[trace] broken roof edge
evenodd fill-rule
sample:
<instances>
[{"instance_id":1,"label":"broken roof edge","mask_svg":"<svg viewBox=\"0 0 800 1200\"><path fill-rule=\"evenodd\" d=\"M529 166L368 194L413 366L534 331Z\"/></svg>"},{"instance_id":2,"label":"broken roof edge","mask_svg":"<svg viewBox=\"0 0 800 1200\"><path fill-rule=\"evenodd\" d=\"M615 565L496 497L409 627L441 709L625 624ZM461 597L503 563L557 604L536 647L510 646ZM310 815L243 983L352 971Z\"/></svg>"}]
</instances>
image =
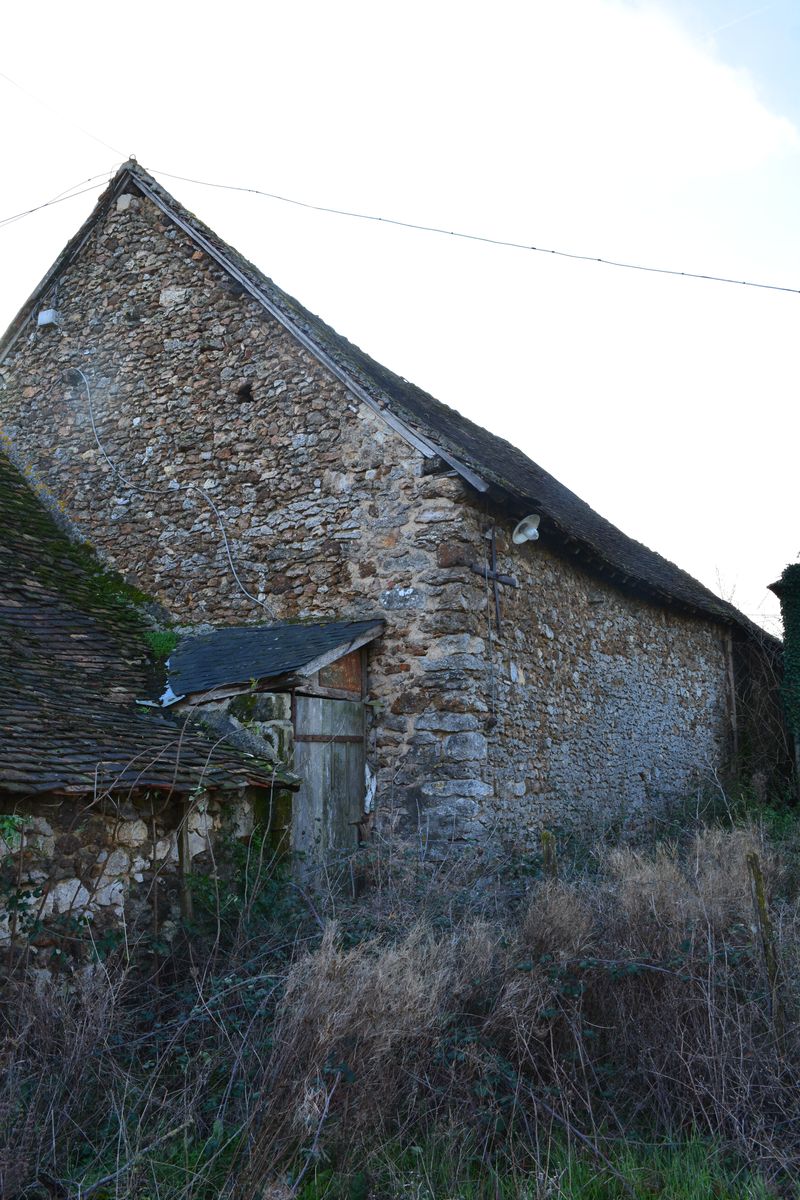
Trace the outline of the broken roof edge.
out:
<instances>
[{"instance_id":1,"label":"broken roof edge","mask_svg":"<svg viewBox=\"0 0 800 1200\"><path fill-rule=\"evenodd\" d=\"M40 800L44 797L53 797L55 801L71 798L92 796L92 803L100 804L121 794L128 798L140 793L155 793L179 798L202 792L228 795L251 789L270 791L276 788L297 791L302 781L298 776L276 764L274 771L268 762L253 759L253 770L245 758L237 764L242 770L241 778L215 779L190 783L179 781L174 783L158 782L144 782L133 787L129 781L120 781L119 785L109 785L98 797L90 782L67 785L59 781L53 786L46 781L33 788L29 783L18 784L13 780L0 779L0 797L5 794L20 799ZM225 753L232 756L237 751L226 748Z\"/></svg>"},{"instance_id":2,"label":"broken roof edge","mask_svg":"<svg viewBox=\"0 0 800 1200\"><path fill-rule=\"evenodd\" d=\"M293 686L346 655L360 649L382 635L386 622L381 616L358 621L286 622L265 626L226 626L210 632L182 638L167 662L167 686L159 701L163 708L185 701L192 705L236 694L251 687L263 690L268 683ZM308 634L312 644L312 649L280 646L280 633L289 634L289 643L296 643L302 633ZM205 652L218 653L225 649L224 670L205 663ZM243 647L250 651L246 670L234 665ZM258 654L268 654L272 661L270 670L264 670L265 662L258 663ZM173 665L175 657L180 658L181 646L188 663ZM265 649L263 643L268 637L272 643Z\"/></svg>"},{"instance_id":3,"label":"broken roof edge","mask_svg":"<svg viewBox=\"0 0 800 1200\"><path fill-rule=\"evenodd\" d=\"M589 552L593 567L618 588L640 594L657 605L699 615L728 627L735 626L750 639L780 647L781 642L667 559L611 524L510 442L490 432L379 363L288 294L172 196L132 157L119 168L85 222L66 246L0 339L0 366L11 349L42 296L83 247L92 230L129 181L204 250L332 374L426 458L441 457L475 492L493 494L496 502L540 510L569 545L579 545ZM509 477L516 473L538 475L546 491L556 493L549 502L532 487L522 487ZM454 435L460 430L465 439L504 465L502 471L473 452Z\"/></svg>"}]
</instances>

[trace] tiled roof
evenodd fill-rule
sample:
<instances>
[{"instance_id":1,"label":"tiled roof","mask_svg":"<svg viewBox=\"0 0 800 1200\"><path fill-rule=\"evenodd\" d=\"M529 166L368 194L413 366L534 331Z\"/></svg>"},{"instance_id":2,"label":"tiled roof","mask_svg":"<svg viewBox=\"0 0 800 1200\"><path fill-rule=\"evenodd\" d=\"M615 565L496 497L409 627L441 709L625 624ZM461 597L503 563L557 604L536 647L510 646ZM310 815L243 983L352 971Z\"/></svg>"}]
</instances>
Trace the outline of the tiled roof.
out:
<instances>
[{"instance_id":1,"label":"tiled roof","mask_svg":"<svg viewBox=\"0 0 800 1200\"><path fill-rule=\"evenodd\" d=\"M224 628L211 633L183 638L171 655L168 664L168 685L177 698L230 685L246 684L252 680L266 680L291 674L326 656L332 661L352 648L380 635L385 625L381 618L369 621L314 624L287 624L259 627L238 627Z\"/></svg>"},{"instance_id":2,"label":"tiled roof","mask_svg":"<svg viewBox=\"0 0 800 1200\"><path fill-rule=\"evenodd\" d=\"M143 789L184 793L198 787L227 790L292 781L280 767L271 772L268 766L234 752L228 752L178 722L113 704L103 707L97 702L73 698L68 706L62 696L49 697L29 689L15 697L13 708L6 708L0 740L0 790L28 794L84 794L97 797Z\"/></svg>"},{"instance_id":3,"label":"tiled roof","mask_svg":"<svg viewBox=\"0 0 800 1200\"><path fill-rule=\"evenodd\" d=\"M553 546L577 555L586 567L612 579L619 586L644 595L659 604L676 606L739 628L756 639L779 645L748 618L675 565L619 530L512 444L486 430L380 364L301 305L179 203L151 176L132 160L122 166L87 221L64 250L0 341L0 362L29 319L35 303L84 243L89 231L118 193L132 184L156 202L165 213L246 285L249 291L349 383L354 385L391 419L395 419L441 453L467 480L486 488L514 517L535 510L543 516L541 530Z\"/></svg>"},{"instance_id":4,"label":"tiled roof","mask_svg":"<svg viewBox=\"0 0 800 1200\"><path fill-rule=\"evenodd\" d=\"M0 453L0 787L0 791L29 795L75 793L93 795L139 788L187 791L198 785L235 789L248 784L270 786L273 776L269 766L223 748L175 722L136 709L136 701L152 693L155 681L141 618L121 580L100 568L90 551L68 538L13 464Z\"/></svg>"}]
</instances>

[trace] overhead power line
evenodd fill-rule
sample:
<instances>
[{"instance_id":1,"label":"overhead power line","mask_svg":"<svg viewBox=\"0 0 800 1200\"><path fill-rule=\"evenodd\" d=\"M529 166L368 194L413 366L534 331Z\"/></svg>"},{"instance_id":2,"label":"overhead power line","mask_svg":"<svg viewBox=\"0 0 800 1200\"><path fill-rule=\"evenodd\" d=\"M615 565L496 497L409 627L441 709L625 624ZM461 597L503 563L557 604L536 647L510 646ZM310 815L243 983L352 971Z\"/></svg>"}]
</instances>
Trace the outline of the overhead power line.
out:
<instances>
[{"instance_id":1,"label":"overhead power line","mask_svg":"<svg viewBox=\"0 0 800 1200\"><path fill-rule=\"evenodd\" d=\"M206 187L253 194L262 196L301 208L441 235L487 244L605 265L625 269L790 293L800 295L800 288L746 280L706 273L686 271L631 262L507 240L435 226L420 224L399 219L321 205L254 188L210 182L180 175L153 168L154 174Z\"/></svg>"},{"instance_id":2,"label":"overhead power line","mask_svg":"<svg viewBox=\"0 0 800 1200\"><path fill-rule=\"evenodd\" d=\"M322 205L254 188L206 181L184 176L158 169L152 169L153 174L205 187L260 196L305 209L481 243L625 269L689 279L727 284L800 295L800 288L707 273L674 269L545 247L392 218ZM0 228L48 207L91 191L99 185L95 183L79 191L73 191L68 195L63 194L32 208L0 220ZM107 178L110 171L91 179Z\"/></svg>"},{"instance_id":3,"label":"overhead power line","mask_svg":"<svg viewBox=\"0 0 800 1200\"><path fill-rule=\"evenodd\" d=\"M113 167L111 172L107 171L84 180L65 190L49 200L19 213L11 215L5 218L0 218L0 229L36 212L53 205L58 204L97 189L101 184L92 181L100 180L105 181L113 171ZM85 183L90 185L79 190L81 183Z\"/></svg>"},{"instance_id":4,"label":"overhead power line","mask_svg":"<svg viewBox=\"0 0 800 1200\"><path fill-rule=\"evenodd\" d=\"M96 142L117 155L122 155L123 152L89 131L75 121L64 115L62 109L55 110L52 105L44 101L34 92L22 85L0 70L0 77L21 92L32 99L43 108L44 108L62 124L71 125L86 137Z\"/></svg>"}]
</instances>

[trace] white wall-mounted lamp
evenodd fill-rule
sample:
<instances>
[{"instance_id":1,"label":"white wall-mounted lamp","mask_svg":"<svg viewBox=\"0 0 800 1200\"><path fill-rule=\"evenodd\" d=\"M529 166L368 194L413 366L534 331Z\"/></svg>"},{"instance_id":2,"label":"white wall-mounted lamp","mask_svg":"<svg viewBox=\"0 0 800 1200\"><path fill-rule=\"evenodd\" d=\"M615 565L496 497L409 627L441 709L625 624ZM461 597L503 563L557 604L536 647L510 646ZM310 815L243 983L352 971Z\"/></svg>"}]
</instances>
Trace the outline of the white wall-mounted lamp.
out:
<instances>
[{"instance_id":1,"label":"white wall-mounted lamp","mask_svg":"<svg viewBox=\"0 0 800 1200\"><path fill-rule=\"evenodd\" d=\"M522 544L526 542L538 540L539 536L539 526L541 518L539 514L533 513L528 515L518 522L513 531L512 536L513 543L518 544Z\"/></svg>"}]
</instances>

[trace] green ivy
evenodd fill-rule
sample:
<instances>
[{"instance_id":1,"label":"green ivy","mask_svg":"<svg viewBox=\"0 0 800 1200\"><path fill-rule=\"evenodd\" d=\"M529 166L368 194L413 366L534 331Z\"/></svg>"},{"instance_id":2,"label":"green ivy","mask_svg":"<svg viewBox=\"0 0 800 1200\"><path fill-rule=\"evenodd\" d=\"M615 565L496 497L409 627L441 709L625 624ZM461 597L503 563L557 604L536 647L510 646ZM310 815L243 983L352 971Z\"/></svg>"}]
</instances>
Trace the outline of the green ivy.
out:
<instances>
[{"instance_id":1,"label":"green ivy","mask_svg":"<svg viewBox=\"0 0 800 1200\"><path fill-rule=\"evenodd\" d=\"M0 836L8 848L13 850L19 847L21 843L22 833L24 826L24 818L15 814L2 814L0 817Z\"/></svg>"},{"instance_id":2,"label":"green ivy","mask_svg":"<svg viewBox=\"0 0 800 1200\"><path fill-rule=\"evenodd\" d=\"M784 675L781 689L787 723L791 732L796 736L800 736L800 562L786 567L775 589L780 599L784 628Z\"/></svg>"}]
</instances>

